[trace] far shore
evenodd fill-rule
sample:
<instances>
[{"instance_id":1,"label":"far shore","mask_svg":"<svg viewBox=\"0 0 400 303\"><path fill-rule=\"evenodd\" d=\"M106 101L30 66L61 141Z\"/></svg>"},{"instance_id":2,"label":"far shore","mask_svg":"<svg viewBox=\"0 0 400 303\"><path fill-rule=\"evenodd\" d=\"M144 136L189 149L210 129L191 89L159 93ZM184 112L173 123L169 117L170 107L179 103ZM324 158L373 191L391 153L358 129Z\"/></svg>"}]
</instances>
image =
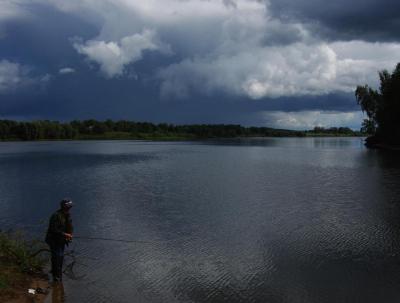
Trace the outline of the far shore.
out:
<instances>
[{"instance_id":1,"label":"far shore","mask_svg":"<svg viewBox=\"0 0 400 303\"><path fill-rule=\"evenodd\" d=\"M217 140L240 139L270 138L348 138L353 137L362 138L366 138L366 134L351 134L347 135L341 134L330 134L328 133L312 134L307 133L303 135L299 136L247 136L225 137L206 137L184 136L162 136L145 134L137 136L129 133L113 135L88 135L78 136L74 138L64 139L59 139L47 138L32 140L23 140L18 138L4 139L0 139L0 142L30 142L53 141L94 141L98 140L107 141L128 140L139 141L172 141L170 142L179 141L198 141Z\"/></svg>"},{"instance_id":2,"label":"far shore","mask_svg":"<svg viewBox=\"0 0 400 303\"><path fill-rule=\"evenodd\" d=\"M97 121L92 119L82 121L76 120L69 122L62 123L58 121L39 120L26 122L22 121L0 120L0 140L12 141L61 140L140 140L175 141L200 140L214 139L268 137L335 137L364 136L365 133L353 130L348 127L334 127L326 128L317 126L310 130L299 130L283 129L267 127L245 126L233 124L200 124L180 125L168 124L164 123L156 124L148 122L139 122L122 120L116 121L109 120L103 121Z\"/></svg>"}]
</instances>

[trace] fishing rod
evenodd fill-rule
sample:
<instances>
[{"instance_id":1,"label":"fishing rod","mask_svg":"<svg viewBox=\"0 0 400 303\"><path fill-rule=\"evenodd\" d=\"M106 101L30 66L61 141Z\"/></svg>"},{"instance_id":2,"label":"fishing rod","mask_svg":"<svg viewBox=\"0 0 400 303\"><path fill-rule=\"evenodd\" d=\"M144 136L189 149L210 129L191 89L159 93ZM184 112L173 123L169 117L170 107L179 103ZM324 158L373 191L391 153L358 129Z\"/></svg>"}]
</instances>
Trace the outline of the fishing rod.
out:
<instances>
[{"instance_id":1,"label":"fishing rod","mask_svg":"<svg viewBox=\"0 0 400 303\"><path fill-rule=\"evenodd\" d=\"M135 240L119 239L110 238L96 237L78 236L73 236L73 239L90 240L110 241L115 242L129 243L133 243L152 244L156 244L153 242L139 240Z\"/></svg>"}]
</instances>

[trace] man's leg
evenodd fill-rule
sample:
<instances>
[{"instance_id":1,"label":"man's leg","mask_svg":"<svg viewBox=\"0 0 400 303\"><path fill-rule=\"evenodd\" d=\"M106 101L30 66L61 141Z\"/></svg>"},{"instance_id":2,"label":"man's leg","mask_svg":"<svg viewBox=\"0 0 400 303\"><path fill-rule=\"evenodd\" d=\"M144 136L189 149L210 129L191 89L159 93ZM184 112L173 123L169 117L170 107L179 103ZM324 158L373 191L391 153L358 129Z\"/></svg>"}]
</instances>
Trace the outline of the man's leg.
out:
<instances>
[{"instance_id":1,"label":"man's leg","mask_svg":"<svg viewBox=\"0 0 400 303\"><path fill-rule=\"evenodd\" d=\"M64 245L60 246L61 245L55 245L51 247L52 257L52 270L53 280L56 281L61 281L62 279L62 270L64 255Z\"/></svg>"},{"instance_id":2,"label":"man's leg","mask_svg":"<svg viewBox=\"0 0 400 303\"><path fill-rule=\"evenodd\" d=\"M53 281L54 281L56 276L57 276L57 259L56 250L54 246L55 245L51 245L50 247L51 253L51 272L53 277Z\"/></svg>"}]
</instances>

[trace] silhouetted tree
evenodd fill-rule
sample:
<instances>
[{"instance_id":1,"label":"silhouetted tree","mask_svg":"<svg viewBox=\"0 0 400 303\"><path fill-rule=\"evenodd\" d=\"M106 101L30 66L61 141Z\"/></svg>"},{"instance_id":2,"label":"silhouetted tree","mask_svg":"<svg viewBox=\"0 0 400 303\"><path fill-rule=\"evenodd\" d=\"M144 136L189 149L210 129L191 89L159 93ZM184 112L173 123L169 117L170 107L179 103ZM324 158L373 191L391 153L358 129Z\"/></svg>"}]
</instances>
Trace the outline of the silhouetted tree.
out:
<instances>
[{"instance_id":1,"label":"silhouetted tree","mask_svg":"<svg viewBox=\"0 0 400 303\"><path fill-rule=\"evenodd\" d=\"M375 142L382 142L399 144L400 140L400 62L391 74L386 70L379 72L380 84L379 90L375 90L367 85L363 86L358 86L355 93L357 101L361 108L367 115L368 119L365 119L362 126L363 129L374 135Z\"/></svg>"}]
</instances>

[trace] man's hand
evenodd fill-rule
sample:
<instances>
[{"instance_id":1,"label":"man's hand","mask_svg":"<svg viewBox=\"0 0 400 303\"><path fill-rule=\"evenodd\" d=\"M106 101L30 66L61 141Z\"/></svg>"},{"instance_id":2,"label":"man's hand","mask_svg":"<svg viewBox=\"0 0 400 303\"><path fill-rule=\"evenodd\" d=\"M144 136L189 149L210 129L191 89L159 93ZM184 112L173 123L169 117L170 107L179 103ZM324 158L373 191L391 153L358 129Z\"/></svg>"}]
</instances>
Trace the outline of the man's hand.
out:
<instances>
[{"instance_id":1,"label":"man's hand","mask_svg":"<svg viewBox=\"0 0 400 303\"><path fill-rule=\"evenodd\" d=\"M73 234L65 233L64 234L64 235L66 239L68 242L72 241L73 236L71 235Z\"/></svg>"}]
</instances>

